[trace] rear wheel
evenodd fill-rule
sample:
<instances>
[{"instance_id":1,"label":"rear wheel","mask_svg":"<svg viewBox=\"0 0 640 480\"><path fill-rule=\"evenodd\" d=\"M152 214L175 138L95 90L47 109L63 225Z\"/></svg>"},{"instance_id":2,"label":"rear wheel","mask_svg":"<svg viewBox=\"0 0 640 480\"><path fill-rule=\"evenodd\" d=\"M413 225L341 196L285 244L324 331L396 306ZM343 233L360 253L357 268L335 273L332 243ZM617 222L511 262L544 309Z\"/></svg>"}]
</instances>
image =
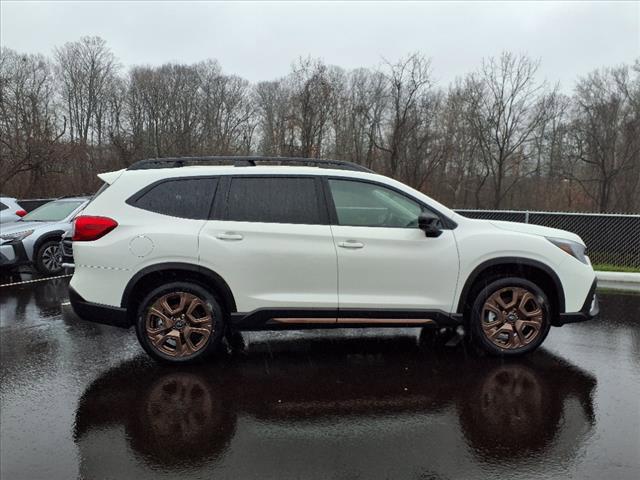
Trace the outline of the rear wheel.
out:
<instances>
[{"instance_id":1,"label":"rear wheel","mask_svg":"<svg viewBox=\"0 0 640 480\"><path fill-rule=\"evenodd\" d=\"M142 301L139 308L136 323L136 332L140 343L147 353L155 359L171 363L190 363L204 359L216 350L221 340L224 329L223 312L215 297L208 291L199 285L185 282L175 282L155 288Z\"/></svg>"},{"instance_id":2,"label":"rear wheel","mask_svg":"<svg viewBox=\"0 0 640 480\"><path fill-rule=\"evenodd\" d=\"M550 308L548 300L544 292L535 284L527 280L513 277L493 282L486 287L477 296L472 309L470 321L470 329L474 343L488 353L495 355L512 356L523 354L534 350L543 342L547 335L550 327Z\"/></svg>"},{"instance_id":3,"label":"rear wheel","mask_svg":"<svg viewBox=\"0 0 640 480\"><path fill-rule=\"evenodd\" d=\"M62 270L62 253L59 241L48 241L41 245L35 254L35 268L41 273L47 275L54 275L60 273Z\"/></svg>"}]
</instances>

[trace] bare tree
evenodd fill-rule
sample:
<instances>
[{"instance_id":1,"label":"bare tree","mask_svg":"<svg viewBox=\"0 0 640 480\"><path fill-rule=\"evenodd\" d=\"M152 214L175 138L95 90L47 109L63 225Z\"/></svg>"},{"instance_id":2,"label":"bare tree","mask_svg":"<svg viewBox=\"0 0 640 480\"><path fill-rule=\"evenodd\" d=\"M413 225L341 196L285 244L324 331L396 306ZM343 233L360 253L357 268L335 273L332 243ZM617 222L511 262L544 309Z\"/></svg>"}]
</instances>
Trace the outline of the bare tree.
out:
<instances>
[{"instance_id":1,"label":"bare tree","mask_svg":"<svg viewBox=\"0 0 640 480\"><path fill-rule=\"evenodd\" d=\"M574 98L574 111L575 117L571 130L573 151L572 155L574 160L581 164L582 169L572 176L596 202L599 211L606 212L613 206L616 183L624 174L634 172L628 185L632 194L638 187L640 144L640 92L638 76L634 80L628 67L595 71L579 81ZM634 201L628 198L627 202Z\"/></svg>"},{"instance_id":2,"label":"bare tree","mask_svg":"<svg viewBox=\"0 0 640 480\"><path fill-rule=\"evenodd\" d=\"M388 173L392 176L397 176L400 172L401 162L407 159L406 148L410 138L421 125L421 119L419 113L423 94L431 86L430 67L430 61L421 55L416 53L394 64L386 61L389 103L390 107L388 125L388 133L384 142L376 143L376 147L388 153L387 161ZM415 180L410 179L414 184Z\"/></svg>"},{"instance_id":3,"label":"bare tree","mask_svg":"<svg viewBox=\"0 0 640 480\"><path fill-rule=\"evenodd\" d=\"M548 93L546 83L537 83L536 76L539 64L524 56L518 56L505 52L498 58L490 58L484 61L481 69L468 77L468 87L472 93L470 97L470 118L480 149L480 156L489 174L493 188L493 208L500 209L505 197L520 180L529 174L528 165L532 150L529 146L535 138L535 133L549 118L556 89Z\"/></svg>"},{"instance_id":4,"label":"bare tree","mask_svg":"<svg viewBox=\"0 0 640 480\"><path fill-rule=\"evenodd\" d=\"M104 40L98 37L82 37L79 41L66 43L63 47L56 49L55 54L57 62L56 69L61 86L61 94L66 107L71 141L78 141L86 145L90 139L90 134L95 136L91 140L98 144L102 143L103 124L103 116L105 104L105 94L117 73L118 65L113 54L107 46Z\"/></svg>"},{"instance_id":5,"label":"bare tree","mask_svg":"<svg viewBox=\"0 0 640 480\"><path fill-rule=\"evenodd\" d=\"M19 175L30 175L28 185L33 186L33 181L55 169L55 158L62 155L62 149L59 143L65 131L65 121L59 122L55 114L54 99L54 82L50 63L41 55L20 55L9 49L1 49L0 54L0 158L2 166L2 175L0 175L0 190L4 191L5 187Z\"/></svg>"}]
</instances>

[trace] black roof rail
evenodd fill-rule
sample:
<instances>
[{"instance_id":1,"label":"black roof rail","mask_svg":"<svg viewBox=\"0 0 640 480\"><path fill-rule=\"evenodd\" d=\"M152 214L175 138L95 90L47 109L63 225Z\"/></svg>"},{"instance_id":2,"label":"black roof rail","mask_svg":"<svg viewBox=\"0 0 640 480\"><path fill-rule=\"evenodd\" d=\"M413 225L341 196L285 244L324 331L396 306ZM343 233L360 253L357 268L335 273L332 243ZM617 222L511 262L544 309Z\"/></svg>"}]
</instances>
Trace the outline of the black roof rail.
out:
<instances>
[{"instance_id":1,"label":"black roof rail","mask_svg":"<svg viewBox=\"0 0 640 480\"><path fill-rule=\"evenodd\" d=\"M375 173L371 170L361 165L351 162L346 161L314 158L294 157L275 157L253 156L216 156L190 157L174 157L154 158L137 161L127 168L127 170L136 170L166 168L178 168L189 164L232 165L238 167L256 166L256 163L267 163L285 166L315 166L321 168L330 168Z\"/></svg>"}]
</instances>

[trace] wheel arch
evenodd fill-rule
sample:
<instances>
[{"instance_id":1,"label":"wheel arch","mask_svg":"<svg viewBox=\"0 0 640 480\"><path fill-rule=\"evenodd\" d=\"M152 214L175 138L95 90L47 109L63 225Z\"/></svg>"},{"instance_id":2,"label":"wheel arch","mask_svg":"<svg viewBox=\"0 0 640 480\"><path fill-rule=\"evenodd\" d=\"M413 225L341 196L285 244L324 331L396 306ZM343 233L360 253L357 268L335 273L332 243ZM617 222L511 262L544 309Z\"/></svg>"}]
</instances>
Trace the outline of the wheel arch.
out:
<instances>
[{"instance_id":1,"label":"wheel arch","mask_svg":"<svg viewBox=\"0 0 640 480\"><path fill-rule=\"evenodd\" d=\"M140 297L140 293L148 291L152 288L163 283L177 280L195 282L212 291L221 303L223 308L229 313L237 312L237 308L234 296L227 282L217 273L207 268L197 265L178 262L169 262L148 266L138 272L130 279L125 288L122 296L121 307L126 308L130 319L136 314L131 307L136 299Z\"/></svg>"},{"instance_id":2,"label":"wheel arch","mask_svg":"<svg viewBox=\"0 0 640 480\"><path fill-rule=\"evenodd\" d=\"M459 298L456 313L466 314L472 303L479 286L488 281L510 275L521 277L534 282L546 293L553 306L554 314L565 313L565 298L563 286L558 276L551 267L539 261L521 257L501 257L484 261L474 269L468 277L463 287Z\"/></svg>"},{"instance_id":3,"label":"wheel arch","mask_svg":"<svg viewBox=\"0 0 640 480\"><path fill-rule=\"evenodd\" d=\"M65 230L54 230L45 233L40 236L35 242L33 248L33 252L34 258L41 246L45 243L49 241L56 241L60 242L62 240L62 236L65 232Z\"/></svg>"}]
</instances>

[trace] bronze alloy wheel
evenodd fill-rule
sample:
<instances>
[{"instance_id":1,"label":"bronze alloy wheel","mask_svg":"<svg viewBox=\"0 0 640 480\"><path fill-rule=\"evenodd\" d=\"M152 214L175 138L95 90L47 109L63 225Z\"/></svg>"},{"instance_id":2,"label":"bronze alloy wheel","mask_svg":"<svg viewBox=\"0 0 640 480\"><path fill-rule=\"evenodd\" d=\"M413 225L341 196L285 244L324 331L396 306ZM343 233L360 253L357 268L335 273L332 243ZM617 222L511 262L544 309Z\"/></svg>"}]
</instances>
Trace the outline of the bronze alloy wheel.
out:
<instances>
[{"instance_id":1,"label":"bronze alloy wheel","mask_svg":"<svg viewBox=\"0 0 640 480\"><path fill-rule=\"evenodd\" d=\"M482 329L487 339L496 346L502 349L514 350L527 346L539 336L542 331L545 313L539 301L533 293L525 288L519 287L506 287L497 291L487 298L482 309L481 322Z\"/></svg>"},{"instance_id":2,"label":"bronze alloy wheel","mask_svg":"<svg viewBox=\"0 0 640 480\"><path fill-rule=\"evenodd\" d=\"M211 310L202 299L195 295L190 293L178 291L163 295L157 299L147 311L145 321L146 334L152 347L164 354L177 358L191 356L204 348L213 330L213 319Z\"/></svg>"}]
</instances>

